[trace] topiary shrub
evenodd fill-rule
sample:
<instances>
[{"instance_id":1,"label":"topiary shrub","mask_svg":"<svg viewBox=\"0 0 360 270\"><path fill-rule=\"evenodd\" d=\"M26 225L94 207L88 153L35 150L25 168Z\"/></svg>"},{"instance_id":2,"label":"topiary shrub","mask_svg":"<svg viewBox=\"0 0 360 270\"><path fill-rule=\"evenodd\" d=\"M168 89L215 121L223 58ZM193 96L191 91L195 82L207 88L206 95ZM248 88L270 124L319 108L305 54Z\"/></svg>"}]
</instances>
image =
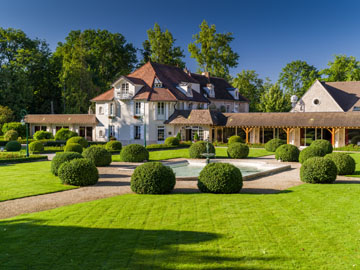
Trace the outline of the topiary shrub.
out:
<instances>
[{"instance_id":1,"label":"topiary shrub","mask_svg":"<svg viewBox=\"0 0 360 270\"><path fill-rule=\"evenodd\" d=\"M37 140L42 140L53 139L53 134L50 132L41 130L36 132L35 132L33 136L34 139Z\"/></svg>"},{"instance_id":2,"label":"topiary shrub","mask_svg":"<svg viewBox=\"0 0 360 270\"><path fill-rule=\"evenodd\" d=\"M14 152L22 150L21 149L21 144L19 142L15 141L8 141L10 142L6 143L5 147L6 151L10 152Z\"/></svg>"},{"instance_id":3,"label":"topiary shrub","mask_svg":"<svg viewBox=\"0 0 360 270\"><path fill-rule=\"evenodd\" d=\"M80 154L76 152L58 152L54 157L51 162L51 173L57 176L58 174L58 170L61 164L62 165L64 162L69 161L75 159L80 159L84 157Z\"/></svg>"},{"instance_id":4,"label":"topiary shrub","mask_svg":"<svg viewBox=\"0 0 360 270\"><path fill-rule=\"evenodd\" d=\"M125 162L142 162L146 160L149 160L149 153L147 149L141 145L137 144L131 144L124 147L121 152L120 155L121 160Z\"/></svg>"},{"instance_id":5,"label":"topiary shrub","mask_svg":"<svg viewBox=\"0 0 360 270\"><path fill-rule=\"evenodd\" d=\"M203 158L205 157L201 155L208 152L206 148L207 142L201 141L200 141L191 145L189 149L189 154L190 158ZM214 153L215 155L215 147L212 145L214 144L209 143L209 153Z\"/></svg>"},{"instance_id":6,"label":"topiary shrub","mask_svg":"<svg viewBox=\"0 0 360 270\"><path fill-rule=\"evenodd\" d=\"M79 144L84 148L88 147L88 141L84 138L80 136L75 136L70 138L69 138L66 143L66 144L75 143Z\"/></svg>"},{"instance_id":7,"label":"topiary shrub","mask_svg":"<svg viewBox=\"0 0 360 270\"><path fill-rule=\"evenodd\" d=\"M286 144L278 147L275 152L275 157L278 161L279 160L286 162L297 162L299 159L300 150L295 146L290 144Z\"/></svg>"},{"instance_id":8,"label":"topiary shrub","mask_svg":"<svg viewBox=\"0 0 360 270\"><path fill-rule=\"evenodd\" d=\"M106 143L105 148L107 150L111 152L120 152L122 148L122 146L121 142L117 141L110 141Z\"/></svg>"},{"instance_id":9,"label":"topiary shrub","mask_svg":"<svg viewBox=\"0 0 360 270\"><path fill-rule=\"evenodd\" d=\"M337 172L337 168L335 164L332 160L321 157L313 157L306 160L302 165L300 169L300 177L301 181L308 183L332 183L336 180Z\"/></svg>"},{"instance_id":10,"label":"topiary shrub","mask_svg":"<svg viewBox=\"0 0 360 270\"><path fill-rule=\"evenodd\" d=\"M179 131L176 136L176 137L180 142L181 140L181 133Z\"/></svg>"},{"instance_id":11,"label":"topiary shrub","mask_svg":"<svg viewBox=\"0 0 360 270\"><path fill-rule=\"evenodd\" d=\"M329 159L333 161L337 167L338 175L350 175L354 173L355 171L356 164L354 159L349 155L348 154L335 152L336 153L327 154L325 157L325 159Z\"/></svg>"},{"instance_id":12,"label":"topiary shrub","mask_svg":"<svg viewBox=\"0 0 360 270\"><path fill-rule=\"evenodd\" d=\"M233 143L237 143L235 142L240 143L244 143L243 139L239 136L235 135L233 136L231 136L228 140L228 145L232 144Z\"/></svg>"},{"instance_id":13,"label":"topiary shrub","mask_svg":"<svg viewBox=\"0 0 360 270\"><path fill-rule=\"evenodd\" d=\"M70 129L65 128L61 128L61 129L57 131L55 136L55 140L66 141L72 137L78 136L79 135L75 132L68 130Z\"/></svg>"},{"instance_id":14,"label":"topiary shrub","mask_svg":"<svg viewBox=\"0 0 360 270\"><path fill-rule=\"evenodd\" d=\"M167 138L166 139L164 143L167 145L176 146L178 146L180 142L178 139L179 138L173 137L169 137Z\"/></svg>"},{"instance_id":15,"label":"topiary shrub","mask_svg":"<svg viewBox=\"0 0 360 270\"><path fill-rule=\"evenodd\" d=\"M33 141L35 142L31 142L29 145L29 150L32 152L40 152L44 151L44 146L41 142L37 141Z\"/></svg>"},{"instance_id":16,"label":"topiary shrub","mask_svg":"<svg viewBox=\"0 0 360 270\"><path fill-rule=\"evenodd\" d=\"M265 150L269 151L270 152L275 152L278 147L284 144L285 144L287 143L283 140L279 139L274 138L276 139L273 139L269 141L265 144Z\"/></svg>"},{"instance_id":17,"label":"topiary shrub","mask_svg":"<svg viewBox=\"0 0 360 270\"><path fill-rule=\"evenodd\" d=\"M199 141L199 137L198 133L195 133L193 137L193 139L195 142Z\"/></svg>"},{"instance_id":18,"label":"topiary shrub","mask_svg":"<svg viewBox=\"0 0 360 270\"><path fill-rule=\"evenodd\" d=\"M173 189L176 182L175 175L171 168L166 166L159 162L149 162L141 165L137 167L131 177L131 190L136 193L141 194L163 194L170 193Z\"/></svg>"},{"instance_id":19,"label":"topiary shrub","mask_svg":"<svg viewBox=\"0 0 360 270\"><path fill-rule=\"evenodd\" d=\"M299 158L299 162L302 163L303 163L308 159L312 157L324 157L326 154L324 150L324 149L314 146L310 147L308 147L304 149L300 152Z\"/></svg>"},{"instance_id":20,"label":"topiary shrub","mask_svg":"<svg viewBox=\"0 0 360 270\"><path fill-rule=\"evenodd\" d=\"M4 135L4 139L7 141L13 141L17 140L19 136L18 137L18 132L14 130L11 130L7 131Z\"/></svg>"},{"instance_id":21,"label":"topiary shrub","mask_svg":"<svg viewBox=\"0 0 360 270\"><path fill-rule=\"evenodd\" d=\"M332 153L333 149L333 148L332 144L329 141L321 139L320 140L316 140L312 142L310 146L313 147L317 147L322 148L325 152L327 154Z\"/></svg>"},{"instance_id":22,"label":"topiary shrub","mask_svg":"<svg viewBox=\"0 0 360 270\"><path fill-rule=\"evenodd\" d=\"M87 159L81 158L83 159L76 159L69 161L64 162L60 167L58 171L58 175L63 184L73 185L78 186L85 186L97 184L99 176L98 171L96 167L92 161Z\"/></svg>"},{"instance_id":23,"label":"topiary shrub","mask_svg":"<svg viewBox=\"0 0 360 270\"><path fill-rule=\"evenodd\" d=\"M230 157L236 159L240 159L245 158L248 156L249 152L249 147L245 144L237 142L236 142L229 144L227 151L228 157Z\"/></svg>"},{"instance_id":24,"label":"topiary shrub","mask_svg":"<svg viewBox=\"0 0 360 270\"><path fill-rule=\"evenodd\" d=\"M112 157L111 153L106 150L105 148L96 146L92 146L90 147L85 149L83 153L83 157L90 160L94 163L96 167L101 167L110 165L112 161Z\"/></svg>"},{"instance_id":25,"label":"topiary shrub","mask_svg":"<svg viewBox=\"0 0 360 270\"><path fill-rule=\"evenodd\" d=\"M26 126L19 122L10 122L8 123L3 124L2 129L3 134L10 130L15 130L18 134L18 136L23 137L27 136L26 135Z\"/></svg>"},{"instance_id":26,"label":"topiary shrub","mask_svg":"<svg viewBox=\"0 0 360 270\"><path fill-rule=\"evenodd\" d=\"M67 143L64 149L64 152L76 152L81 154L83 151L83 149L81 145L77 143Z\"/></svg>"},{"instance_id":27,"label":"topiary shrub","mask_svg":"<svg viewBox=\"0 0 360 270\"><path fill-rule=\"evenodd\" d=\"M241 189L243 184L241 171L238 168L231 164L225 163L211 163L206 165L204 169L200 172L198 179L198 187L202 192L211 193L238 193Z\"/></svg>"}]
</instances>

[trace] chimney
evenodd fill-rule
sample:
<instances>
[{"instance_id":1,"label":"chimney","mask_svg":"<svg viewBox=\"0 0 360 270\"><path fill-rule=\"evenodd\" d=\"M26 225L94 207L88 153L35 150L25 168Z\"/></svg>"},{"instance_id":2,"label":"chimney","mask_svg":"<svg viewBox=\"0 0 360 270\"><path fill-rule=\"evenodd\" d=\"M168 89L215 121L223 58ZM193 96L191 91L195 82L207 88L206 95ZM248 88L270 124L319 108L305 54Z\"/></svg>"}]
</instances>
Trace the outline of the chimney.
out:
<instances>
[{"instance_id":1,"label":"chimney","mask_svg":"<svg viewBox=\"0 0 360 270\"><path fill-rule=\"evenodd\" d=\"M202 72L202 75L208 78L209 80L210 78L210 74L207 70L206 72Z\"/></svg>"}]
</instances>

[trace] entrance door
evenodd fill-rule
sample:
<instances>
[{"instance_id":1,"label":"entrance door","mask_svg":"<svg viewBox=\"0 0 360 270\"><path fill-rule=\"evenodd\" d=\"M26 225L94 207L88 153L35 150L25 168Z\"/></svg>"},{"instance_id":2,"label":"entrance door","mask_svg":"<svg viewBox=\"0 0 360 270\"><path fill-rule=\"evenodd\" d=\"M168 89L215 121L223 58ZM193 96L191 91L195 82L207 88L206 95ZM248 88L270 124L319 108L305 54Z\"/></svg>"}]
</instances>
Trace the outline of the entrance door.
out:
<instances>
[{"instance_id":1,"label":"entrance door","mask_svg":"<svg viewBox=\"0 0 360 270\"><path fill-rule=\"evenodd\" d=\"M86 138L88 141L92 141L92 136L93 128L91 127L86 127Z\"/></svg>"},{"instance_id":2,"label":"entrance door","mask_svg":"<svg viewBox=\"0 0 360 270\"><path fill-rule=\"evenodd\" d=\"M191 133L192 135L192 130L190 129L186 129L185 138L186 136L186 141L191 141L192 140Z\"/></svg>"}]
</instances>

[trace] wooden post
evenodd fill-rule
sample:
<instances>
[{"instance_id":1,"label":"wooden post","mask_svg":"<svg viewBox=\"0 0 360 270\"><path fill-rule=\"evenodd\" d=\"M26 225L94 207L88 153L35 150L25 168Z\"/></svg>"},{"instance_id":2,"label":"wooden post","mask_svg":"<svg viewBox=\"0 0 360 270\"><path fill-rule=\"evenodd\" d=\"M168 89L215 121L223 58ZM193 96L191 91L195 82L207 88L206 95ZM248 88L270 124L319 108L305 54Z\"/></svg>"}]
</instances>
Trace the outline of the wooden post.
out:
<instances>
[{"instance_id":1,"label":"wooden post","mask_svg":"<svg viewBox=\"0 0 360 270\"><path fill-rule=\"evenodd\" d=\"M290 128L285 128L287 129L283 128L284 132L286 132L287 136L287 144L289 144L289 143L290 137L289 139L290 132Z\"/></svg>"},{"instance_id":2,"label":"wooden post","mask_svg":"<svg viewBox=\"0 0 360 270\"><path fill-rule=\"evenodd\" d=\"M235 128L236 134L237 137L238 135L238 127Z\"/></svg>"},{"instance_id":3,"label":"wooden post","mask_svg":"<svg viewBox=\"0 0 360 270\"><path fill-rule=\"evenodd\" d=\"M327 128L327 129L331 134L331 141L333 148L335 145L335 128L330 128L332 129Z\"/></svg>"},{"instance_id":4,"label":"wooden post","mask_svg":"<svg viewBox=\"0 0 360 270\"><path fill-rule=\"evenodd\" d=\"M221 134L222 138L221 136L222 142L223 144L224 140L224 128L222 128L222 136Z\"/></svg>"},{"instance_id":5,"label":"wooden post","mask_svg":"<svg viewBox=\"0 0 360 270\"><path fill-rule=\"evenodd\" d=\"M315 128L315 140L317 140L317 128Z\"/></svg>"},{"instance_id":6,"label":"wooden post","mask_svg":"<svg viewBox=\"0 0 360 270\"><path fill-rule=\"evenodd\" d=\"M254 128L242 128L246 134L246 144L249 144L249 134L252 130Z\"/></svg>"}]
</instances>

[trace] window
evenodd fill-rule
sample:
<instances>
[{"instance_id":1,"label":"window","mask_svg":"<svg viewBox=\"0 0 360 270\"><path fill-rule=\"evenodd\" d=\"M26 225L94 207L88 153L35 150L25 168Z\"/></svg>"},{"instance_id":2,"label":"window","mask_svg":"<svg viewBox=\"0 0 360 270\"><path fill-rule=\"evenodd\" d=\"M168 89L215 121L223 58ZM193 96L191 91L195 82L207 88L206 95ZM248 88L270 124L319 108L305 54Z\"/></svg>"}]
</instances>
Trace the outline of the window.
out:
<instances>
[{"instance_id":1,"label":"window","mask_svg":"<svg viewBox=\"0 0 360 270\"><path fill-rule=\"evenodd\" d=\"M239 92L237 91L235 91L235 99L239 99Z\"/></svg>"},{"instance_id":2,"label":"window","mask_svg":"<svg viewBox=\"0 0 360 270\"><path fill-rule=\"evenodd\" d=\"M141 127L139 126L134 126L134 139L137 140L141 139Z\"/></svg>"},{"instance_id":3,"label":"window","mask_svg":"<svg viewBox=\"0 0 360 270\"><path fill-rule=\"evenodd\" d=\"M356 106L354 106L353 111L360 111L360 107Z\"/></svg>"},{"instance_id":4,"label":"window","mask_svg":"<svg viewBox=\"0 0 360 270\"><path fill-rule=\"evenodd\" d=\"M230 105L226 105L226 112L230 112Z\"/></svg>"},{"instance_id":5,"label":"window","mask_svg":"<svg viewBox=\"0 0 360 270\"><path fill-rule=\"evenodd\" d=\"M193 105L192 103L189 103L188 108L190 111L192 109Z\"/></svg>"},{"instance_id":6,"label":"window","mask_svg":"<svg viewBox=\"0 0 360 270\"><path fill-rule=\"evenodd\" d=\"M46 126L36 126L34 127L35 131L36 132L42 130L42 131L46 131Z\"/></svg>"},{"instance_id":7,"label":"window","mask_svg":"<svg viewBox=\"0 0 360 270\"><path fill-rule=\"evenodd\" d=\"M157 133L158 142L159 141L164 141L165 139L165 127L163 126L158 126Z\"/></svg>"},{"instance_id":8,"label":"window","mask_svg":"<svg viewBox=\"0 0 360 270\"><path fill-rule=\"evenodd\" d=\"M103 130L99 130L99 137L102 138L103 136Z\"/></svg>"},{"instance_id":9,"label":"window","mask_svg":"<svg viewBox=\"0 0 360 270\"><path fill-rule=\"evenodd\" d=\"M109 129L110 133L109 131L110 136L115 137L115 127L111 125L110 127L109 125Z\"/></svg>"},{"instance_id":10,"label":"window","mask_svg":"<svg viewBox=\"0 0 360 270\"><path fill-rule=\"evenodd\" d=\"M154 83L154 88L162 88L162 82L157 78L155 78Z\"/></svg>"},{"instance_id":11,"label":"window","mask_svg":"<svg viewBox=\"0 0 360 270\"><path fill-rule=\"evenodd\" d=\"M141 115L141 102L135 102L135 115Z\"/></svg>"},{"instance_id":12,"label":"window","mask_svg":"<svg viewBox=\"0 0 360 270\"><path fill-rule=\"evenodd\" d=\"M99 115L103 115L104 114L103 109L102 105L101 107L100 105L98 109Z\"/></svg>"},{"instance_id":13,"label":"window","mask_svg":"<svg viewBox=\"0 0 360 270\"><path fill-rule=\"evenodd\" d=\"M157 114L160 115L164 115L165 113L165 104L164 102L161 102L157 103Z\"/></svg>"},{"instance_id":14,"label":"window","mask_svg":"<svg viewBox=\"0 0 360 270\"><path fill-rule=\"evenodd\" d=\"M319 105L320 103L319 98L318 100L317 98L313 100L313 104L315 105Z\"/></svg>"},{"instance_id":15,"label":"window","mask_svg":"<svg viewBox=\"0 0 360 270\"><path fill-rule=\"evenodd\" d=\"M114 105L112 102L110 105L110 115L114 115Z\"/></svg>"},{"instance_id":16,"label":"window","mask_svg":"<svg viewBox=\"0 0 360 270\"><path fill-rule=\"evenodd\" d=\"M122 84L121 85L121 90L123 94L128 94L129 92L129 83L124 83Z\"/></svg>"}]
</instances>

